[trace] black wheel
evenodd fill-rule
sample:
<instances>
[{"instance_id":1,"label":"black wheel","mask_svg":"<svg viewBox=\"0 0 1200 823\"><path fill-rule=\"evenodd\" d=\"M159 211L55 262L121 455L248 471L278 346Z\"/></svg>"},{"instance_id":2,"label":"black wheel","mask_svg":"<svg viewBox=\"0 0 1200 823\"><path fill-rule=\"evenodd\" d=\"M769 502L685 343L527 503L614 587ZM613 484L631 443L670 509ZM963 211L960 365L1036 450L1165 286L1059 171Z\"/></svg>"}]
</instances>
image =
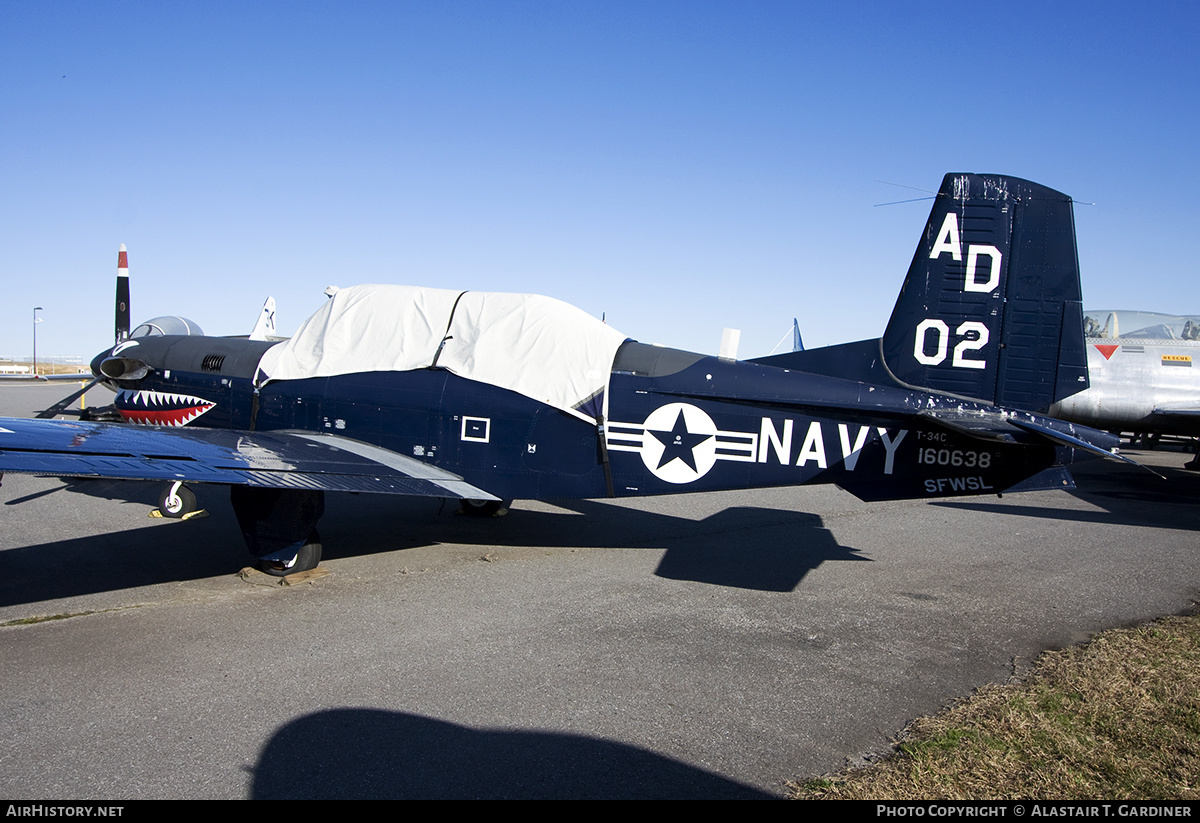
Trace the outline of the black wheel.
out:
<instances>
[{"instance_id":1,"label":"black wheel","mask_svg":"<svg viewBox=\"0 0 1200 823\"><path fill-rule=\"evenodd\" d=\"M197 510L197 501L194 493L180 482L175 482L165 486L158 499L158 509L163 518L180 519Z\"/></svg>"},{"instance_id":2,"label":"black wheel","mask_svg":"<svg viewBox=\"0 0 1200 823\"><path fill-rule=\"evenodd\" d=\"M459 511L464 515L474 517L489 517L502 516L506 513L512 501L479 500L461 499Z\"/></svg>"},{"instance_id":3,"label":"black wheel","mask_svg":"<svg viewBox=\"0 0 1200 823\"><path fill-rule=\"evenodd\" d=\"M273 576L282 577L316 568L320 562L322 554L322 544L316 531L313 531L298 552L294 563L289 566L279 563L265 561L259 565L263 572Z\"/></svg>"}]
</instances>

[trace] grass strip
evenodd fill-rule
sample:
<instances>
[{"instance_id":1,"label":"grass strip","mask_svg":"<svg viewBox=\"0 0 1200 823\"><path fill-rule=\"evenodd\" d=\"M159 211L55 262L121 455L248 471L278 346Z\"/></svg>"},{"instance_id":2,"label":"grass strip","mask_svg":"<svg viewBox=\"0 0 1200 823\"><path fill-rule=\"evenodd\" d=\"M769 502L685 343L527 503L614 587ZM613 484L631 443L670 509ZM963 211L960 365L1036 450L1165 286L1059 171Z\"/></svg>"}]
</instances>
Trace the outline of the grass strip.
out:
<instances>
[{"instance_id":1,"label":"grass strip","mask_svg":"<svg viewBox=\"0 0 1200 823\"><path fill-rule=\"evenodd\" d=\"M890 754L872 764L789 786L795 799L890 799L894 800L1037 799L1200 799L1200 615L1169 617L1140 627L1103 632L1084 645L1044 653L1019 682L983 687L962 702L933 717L919 718L899 736Z\"/></svg>"}]
</instances>

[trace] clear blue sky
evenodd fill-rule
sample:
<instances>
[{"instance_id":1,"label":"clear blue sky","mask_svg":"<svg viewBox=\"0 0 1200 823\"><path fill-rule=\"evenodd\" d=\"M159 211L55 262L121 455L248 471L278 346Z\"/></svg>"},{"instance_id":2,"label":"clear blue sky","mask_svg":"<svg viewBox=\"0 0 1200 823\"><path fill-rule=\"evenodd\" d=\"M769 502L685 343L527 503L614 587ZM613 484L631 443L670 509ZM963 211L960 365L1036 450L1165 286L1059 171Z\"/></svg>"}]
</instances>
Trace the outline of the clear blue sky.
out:
<instances>
[{"instance_id":1,"label":"clear blue sky","mask_svg":"<svg viewBox=\"0 0 1200 823\"><path fill-rule=\"evenodd\" d=\"M741 356L765 354L798 318L810 347L877 336L886 322L930 203L874 205L923 195L876 179L935 190L946 171L1002 172L1036 180L1077 198L1076 219L1087 306L1199 313L1194 235L1199 225L1200 6L1192 3L969 3L639 2L57 2L5 0L0 5L0 279L0 355L29 355L33 305L44 306L38 352L90 356L111 342L113 277L118 244L129 246L135 319L183 313L214 334L246 334L267 294L277 298L281 330L289 333L322 303L325 285L383 282L548 294L575 304L639 340L715 353L724 326L742 329Z\"/></svg>"}]
</instances>

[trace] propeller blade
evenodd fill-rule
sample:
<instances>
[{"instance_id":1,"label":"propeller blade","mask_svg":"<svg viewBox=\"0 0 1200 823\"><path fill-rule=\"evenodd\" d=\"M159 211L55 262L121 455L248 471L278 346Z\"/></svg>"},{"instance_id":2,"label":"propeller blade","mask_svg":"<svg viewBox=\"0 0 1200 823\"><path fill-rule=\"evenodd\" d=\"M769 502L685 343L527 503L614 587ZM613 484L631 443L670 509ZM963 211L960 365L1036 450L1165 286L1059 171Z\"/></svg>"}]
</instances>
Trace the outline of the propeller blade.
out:
<instances>
[{"instance_id":1,"label":"propeller blade","mask_svg":"<svg viewBox=\"0 0 1200 823\"><path fill-rule=\"evenodd\" d=\"M129 338L130 328L130 295L126 246L121 244L118 254L118 266L116 290L115 323L115 342L118 344Z\"/></svg>"},{"instance_id":2,"label":"propeller blade","mask_svg":"<svg viewBox=\"0 0 1200 823\"><path fill-rule=\"evenodd\" d=\"M62 412L71 404L99 382L99 378L94 378L88 382L85 386L37 415L35 419L51 419Z\"/></svg>"}]
</instances>

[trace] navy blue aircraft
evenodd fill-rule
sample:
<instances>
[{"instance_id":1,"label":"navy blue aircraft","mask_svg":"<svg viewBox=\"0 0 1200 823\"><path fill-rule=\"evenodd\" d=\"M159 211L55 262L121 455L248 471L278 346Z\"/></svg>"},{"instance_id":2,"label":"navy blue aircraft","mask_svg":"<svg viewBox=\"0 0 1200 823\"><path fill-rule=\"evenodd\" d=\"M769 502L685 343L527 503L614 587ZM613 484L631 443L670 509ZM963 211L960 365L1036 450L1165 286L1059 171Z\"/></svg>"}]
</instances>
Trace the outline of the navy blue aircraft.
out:
<instances>
[{"instance_id":1,"label":"navy blue aircraft","mask_svg":"<svg viewBox=\"0 0 1200 823\"><path fill-rule=\"evenodd\" d=\"M945 176L883 338L739 362L634 342L578 309L545 297L394 286L341 288L289 341L165 334L162 324L148 324L128 336L128 291L118 293L118 341L91 362L95 379L116 391L115 422L0 419L0 471L168 481L160 506L171 517L185 514L197 504L186 483L227 485L247 547L270 573L282 575L314 568L320 560L319 520L327 491L433 496L460 500L467 512L490 513L514 499L601 498L832 482L867 501L1073 487L1065 466L1079 450L1114 458L1116 437L1033 413L1088 387L1072 199L1056 191L1015 177L962 173Z\"/></svg>"}]
</instances>

